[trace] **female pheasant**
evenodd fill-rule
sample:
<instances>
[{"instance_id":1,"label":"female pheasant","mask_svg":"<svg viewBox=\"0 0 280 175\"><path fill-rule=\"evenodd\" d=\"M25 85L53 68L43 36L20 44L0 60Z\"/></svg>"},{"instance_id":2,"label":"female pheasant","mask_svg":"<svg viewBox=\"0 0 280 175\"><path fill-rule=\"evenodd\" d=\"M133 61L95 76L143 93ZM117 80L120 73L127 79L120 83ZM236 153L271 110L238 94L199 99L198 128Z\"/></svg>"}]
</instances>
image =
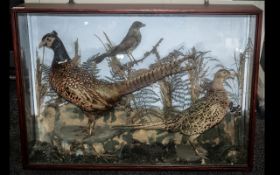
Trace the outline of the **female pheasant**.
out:
<instances>
[{"instance_id":1,"label":"female pheasant","mask_svg":"<svg viewBox=\"0 0 280 175\"><path fill-rule=\"evenodd\" d=\"M175 132L180 132L185 135L189 136L189 142L193 147L198 156L199 156L204 160L207 154L207 151L198 145L197 138L203 133L221 122L225 116L228 110L229 106L229 101L227 93L224 88L223 84L225 80L229 78L233 78L233 76L227 69L221 69L216 72L214 78L211 83L211 86L205 96L199 99L193 103L190 107L183 111L177 116L173 119L163 122L145 125L141 124L127 125L122 125L114 126L114 128L120 128L143 129L156 129L167 130Z\"/></svg>"},{"instance_id":2,"label":"female pheasant","mask_svg":"<svg viewBox=\"0 0 280 175\"><path fill-rule=\"evenodd\" d=\"M95 123L95 117L88 112L102 112L112 108L123 96L136 91L153 83L169 75L184 71L186 68L179 66L185 59L180 59L167 63L161 65L147 71L141 75L132 78L127 80L116 83L110 83L97 79L85 70L75 64L71 64L71 60L62 42L55 31L45 34L42 38L39 48L44 46L53 50L54 55L49 76L50 85L61 97L81 108L86 113L89 118L90 134Z\"/></svg>"}]
</instances>

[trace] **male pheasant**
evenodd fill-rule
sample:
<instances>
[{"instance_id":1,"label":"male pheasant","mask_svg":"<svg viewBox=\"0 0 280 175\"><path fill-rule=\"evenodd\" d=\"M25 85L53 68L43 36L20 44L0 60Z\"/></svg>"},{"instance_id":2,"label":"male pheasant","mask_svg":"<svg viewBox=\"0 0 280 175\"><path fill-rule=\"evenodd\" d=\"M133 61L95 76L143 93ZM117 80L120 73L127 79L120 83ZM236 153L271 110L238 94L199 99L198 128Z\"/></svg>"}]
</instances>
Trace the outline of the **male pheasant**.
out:
<instances>
[{"instance_id":1,"label":"male pheasant","mask_svg":"<svg viewBox=\"0 0 280 175\"><path fill-rule=\"evenodd\" d=\"M62 42L55 31L43 35L39 48L44 46L53 50L54 55L49 76L50 85L61 97L81 108L89 118L90 134L95 123L95 119L93 112L97 112L107 111L113 107L123 96L136 91L153 83L169 75L185 71L187 68L180 65L185 59L180 59L167 63L161 65L149 70L142 74L127 80L116 83L110 83L97 79L85 70L75 64L71 64L71 60Z\"/></svg>"}]
</instances>

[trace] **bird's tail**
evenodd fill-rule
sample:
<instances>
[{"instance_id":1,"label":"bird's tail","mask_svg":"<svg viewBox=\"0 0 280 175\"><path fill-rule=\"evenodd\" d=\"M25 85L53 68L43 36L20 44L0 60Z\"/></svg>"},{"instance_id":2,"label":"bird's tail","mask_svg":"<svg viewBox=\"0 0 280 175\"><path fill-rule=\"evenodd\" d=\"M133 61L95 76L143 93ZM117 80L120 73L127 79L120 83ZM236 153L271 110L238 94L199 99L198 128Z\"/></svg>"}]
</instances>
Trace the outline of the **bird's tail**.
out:
<instances>
[{"instance_id":1,"label":"bird's tail","mask_svg":"<svg viewBox=\"0 0 280 175\"><path fill-rule=\"evenodd\" d=\"M142 74L132 78L124 81L117 85L120 87L118 87L120 95L125 95L133 92L150 85L155 82L162 79L167 76L174 74L180 73L187 70L192 68L190 68L185 66L181 66L182 62L186 60L186 58L183 58L178 60L174 60L170 62L162 63L147 71Z\"/></svg>"},{"instance_id":2,"label":"bird's tail","mask_svg":"<svg viewBox=\"0 0 280 175\"><path fill-rule=\"evenodd\" d=\"M154 129L161 130L169 130L167 129L172 127L169 127L171 126L169 125L174 123L174 121L170 121L172 120L164 122L160 122L149 124L139 124L123 125L113 125L112 128L115 129L126 129L135 130L139 129L152 130L156 130Z\"/></svg>"},{"instance_id":3,"label":"bird's tail","mask_svg":"<svg viewBox=\"0 0 280 175\"><path fill-rule=\"evenodd\" d=\"M104 53L99 56L97 56L94 60L95 63L97 64L101 62L107 57L115 56L118 52L118 47L114 46L116 47L111 48L108 52Z\"/></svg>"},{"instance_id":4,"label":"bird's tail","mask_svg":"<svg viewBox=\"0 0 280 175\"><path fill-rule=\"evenodd\" d=\"M108 53L104 53L96 57L94 60L95 63L98 64L104 60L105 58L110 56L110 52L106 52Z\"/></svg>"}]
</instances>

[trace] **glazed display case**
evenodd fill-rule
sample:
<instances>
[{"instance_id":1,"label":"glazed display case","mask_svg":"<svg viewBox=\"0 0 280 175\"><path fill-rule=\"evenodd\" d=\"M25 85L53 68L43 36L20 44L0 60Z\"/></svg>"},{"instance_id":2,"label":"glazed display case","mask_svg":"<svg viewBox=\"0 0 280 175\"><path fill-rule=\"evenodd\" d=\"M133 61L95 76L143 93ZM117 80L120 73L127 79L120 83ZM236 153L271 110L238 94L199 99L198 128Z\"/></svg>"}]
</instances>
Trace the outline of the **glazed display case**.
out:
<instances>
[{"instance_id":1,"label":"glazed display case","mask_svg":"<svg viewBox=\"0 0 280 175\"><path fill-rule=\"evenodd\" d=\"M153 170L157 169L178 170L248 170L252 169L257 84L260 46L261 22L262 11L254 6L240 5L156 5L84 4L80 5L44 4L27 4L12 8L12 19L17 82L23 163L26 168L95 169L111 170L116 169Z\"/></svg>"}]
</instances>

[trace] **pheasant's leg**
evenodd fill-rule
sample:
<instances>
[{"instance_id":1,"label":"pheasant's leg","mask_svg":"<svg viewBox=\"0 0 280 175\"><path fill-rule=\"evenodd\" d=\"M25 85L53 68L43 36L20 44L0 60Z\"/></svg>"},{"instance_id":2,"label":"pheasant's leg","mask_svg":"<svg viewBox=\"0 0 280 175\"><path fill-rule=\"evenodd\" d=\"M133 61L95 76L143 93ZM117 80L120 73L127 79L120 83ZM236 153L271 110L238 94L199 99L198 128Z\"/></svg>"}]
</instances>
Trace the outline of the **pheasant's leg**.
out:
<instances>
[{"instance_id":1,"label":"pheasant's leg","mask_svg":"<svg viewBox=\"0 0 280 175\"><path fill-rule=\"evenodd\" d=\"M90 136L93 135L93 131L95 124L96 120L95 122L95 117L94 116L88 119L89 130L89 134Z\"/></svg>"},{"instance_id":2,"label":"pheasant's leg","mask_svg":"<svg viewBox=\"0 0 280 175\"><path fill-rule=\"evenodd\" d=\"M192 146L194 149L194 150L199 157L201 157L202 164L205 164L205 159L209 159L206 157L208 153L208 151L203 148L204 147L199 146L199 144L197 140L197 138L201 135L197 134L196 135L192 135L189 137L189 141Z\"/></svg>"},{"instance_id":3,"label":"pheasant's leg","mask_svg":"<svg viewBox=\"0 0 280 175\"><path fill-rule=\"evenodd\" d=\"M88 128L87 132L89 133L89 136L93 135L93 131L95 124L96 120L95 122L95 115L91 112L85 112L85 114L88 118Z\"/></svg>"},{"instance_id":4,"label":"pheasant's leg","mask_svg":"<svg viewBox=\"0 0 280 175\"><path fill-rule=\"evenodd\" d=\"M92 135L93 134L92 131L94 128L96 121L94 116L94 119L90 121L89 119L89 135Z\"/></svg>"},{"instance_id":5,"label":"pheasant's leg","mask_svg":"<svg viewBox=\"0 0 280 175\"><path fill-rule=\"evenodd\" d=\"M60 107L65 105L69 103L68 101L64 101L64 102L59 104L58 106Z\"/></svg>"}]
</instances>

